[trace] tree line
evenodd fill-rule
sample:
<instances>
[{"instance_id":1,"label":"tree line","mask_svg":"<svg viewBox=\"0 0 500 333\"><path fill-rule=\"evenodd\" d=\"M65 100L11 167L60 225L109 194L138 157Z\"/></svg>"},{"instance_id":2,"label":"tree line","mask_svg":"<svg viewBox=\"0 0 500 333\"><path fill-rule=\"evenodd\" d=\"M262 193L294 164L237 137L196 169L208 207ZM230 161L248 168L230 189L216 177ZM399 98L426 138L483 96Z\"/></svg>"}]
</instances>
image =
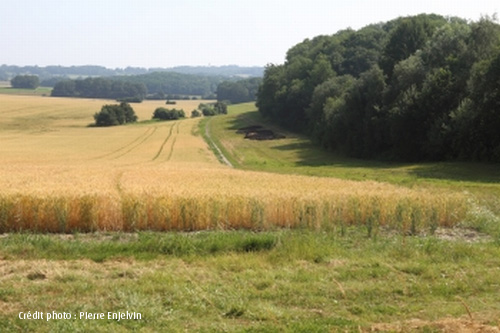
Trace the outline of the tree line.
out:
<instances>
[{"instance_id":1,"label":"tree line","mask_svg":"<svg viewBox=\"0 0 500 333\"><path fill-rule=\"evenodd\" d=\"M155 72L173 72L185 74L212 76L236 77L239 75L245 75L255 77L261 77L264 71L264 67L243 67L231 65L229 66L180 66L169 68L150 68L136 67L116 68L112 69L101 66L90 65L80 66L47 66L43 67L37 66L16 66L4 64L0 66L0 81L7 81L18 75L35 75L39 77L41 82L51 82L71 77L99 77L124 76L147 74ZM42 86L54 86L42 84Z\"/></svg>"},{"instance_id":2,"label":"tree line","mask_svg":"<svg viewBox=\"0 0 500 333\"><path fill-rule=\"evenodd\" d=\"M56 82L52 91L52 96L66 97L102 98L115 99L134 98L140 100L147 98L156 99L163 99L167 96L178 95L191 95L201 96L207 99L215 99L215 94L218 84L225 80L221 77L209 76L200 76L166 72L132 76L118 76L110 78L98 77L95 78L91 77L83 79L68 79Z\"/></svg>"},{"instance_id":3,"label":"tree line","mask_svg":"<svg viewBox=\"0 0 500 333\"><path fill-rule=\"evenodd\" d=\"M469 160L500 161L500 27L494 20L486 17L474 23L463 19L421 14L417 16L400 18L384 23L370 25L359 30L346 29L330 36L319 36L296 45L288 51L284 65L268 65L265 70L263 82L258 91L257 105L261 114L291 129L308 133L318 145L356 157L393 159L412 161L458 159Z\"/></svg>"},{"instance_id":4,"label":"tree line","mask_svg":"<svg viewBox=\"0 0 500 333\"><path fill-rule=\"evenodd\" d=\"M71 97L94 98L124 99L133 98L142 101L145 97L147 92L146 88L143 84L126 81L121 81L97 77L99 78L90 78L74 80L66 80L58 82L54 87L50 96L61 97Z\"/></svg>"},{"instance_id":5,"label":"tree line","mask_svg":"<svg viewBox=\"0 0 500 333\"><path fill-rule=\"evenodd\" d=\"M51 95L57 97L73 97L117 99L130 102L139 102L145 99L192 99L188 96L200 96L205 99L217 99L221 101L229 101L233 104L255 100L261 78L253 78L235 81L225 80L221 77L188 75L168 72L133 76L122 76L110 78L101 77L59 81L55 84ZM37 76L29 76L37 79Z\"/></svg>"}]
</instances>

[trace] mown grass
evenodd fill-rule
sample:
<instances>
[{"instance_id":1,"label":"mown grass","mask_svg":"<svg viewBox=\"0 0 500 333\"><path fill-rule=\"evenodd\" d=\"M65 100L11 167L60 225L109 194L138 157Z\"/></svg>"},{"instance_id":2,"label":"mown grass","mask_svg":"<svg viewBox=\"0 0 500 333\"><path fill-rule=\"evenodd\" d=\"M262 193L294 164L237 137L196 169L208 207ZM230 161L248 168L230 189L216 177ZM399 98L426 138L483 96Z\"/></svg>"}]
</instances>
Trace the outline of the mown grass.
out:
<instances>
[{"instance_id":1,"label":"mown grass","mask_svg":"<svg viewBox=\"0 0 500 333\"><path fill-rule=\"evenodd\" d=\"M436 329L435 320L447 317L463 318L470 322L469 309L476 325L497 325L500 313L498 276L500 264L500 247L490 240L472 243L441 240L435 237L410 237L388 234L369 239L356 228L348 228L345 233L283 230L257 233L234 231L229 232L108 234L76 234L71 236L16 234L0 237L0 250L2 281L0 288L0 327L2 331L35 330L42 332L65 330L128 331L211 331L248 332L305 331L309 332L370 330L376 324L400 322L417 318L424 322L423 330ZM81 312L135 311L142 314L142 320L87 320L79 319L43 321L18 319L19 311L67 312L74 314Z\"/></svg>"}]
</instances>

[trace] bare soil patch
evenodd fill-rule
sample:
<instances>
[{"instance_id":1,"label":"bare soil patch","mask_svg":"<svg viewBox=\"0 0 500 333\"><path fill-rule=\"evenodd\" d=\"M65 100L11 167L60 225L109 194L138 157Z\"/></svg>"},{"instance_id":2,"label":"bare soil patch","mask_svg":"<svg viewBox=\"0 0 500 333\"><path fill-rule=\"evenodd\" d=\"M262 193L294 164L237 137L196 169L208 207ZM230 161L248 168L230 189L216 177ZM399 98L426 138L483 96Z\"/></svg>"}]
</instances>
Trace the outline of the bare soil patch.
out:
<instances>
[{"instance_id":1,"label":"bare soil patch","mask_svg":"<svg viewBox=\"0 0 500 333\"><path fill-rule=\"evenodd\" d=\"M243 127L238 129L237 132L239 134L245 134L244 139L257 140L273 140L286 138L284 134L277 133L272 130L264 128L259 125L253 125L251 126Z\"/></svg>"}]
</instances>

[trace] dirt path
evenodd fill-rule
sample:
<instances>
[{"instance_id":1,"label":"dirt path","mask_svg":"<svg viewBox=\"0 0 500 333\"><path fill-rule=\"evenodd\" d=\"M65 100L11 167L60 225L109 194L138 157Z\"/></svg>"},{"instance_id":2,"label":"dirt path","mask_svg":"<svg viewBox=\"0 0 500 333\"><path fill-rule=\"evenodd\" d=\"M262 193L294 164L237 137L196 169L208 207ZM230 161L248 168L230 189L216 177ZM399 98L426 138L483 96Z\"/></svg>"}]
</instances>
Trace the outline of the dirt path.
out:
<instances>
[{"instance_id":1,"label":"dirt path","mask_svg":"<svg viewBox=\"0 0 500 333\"><path fill-rule=\"evenodd\" d=\"M211 120L212 122L212 118L210 118L205 127L205 134L208 140L210 141L209 144L210 145L216 150L218 159L224 164L228 165L229 167L233 167L233 166L230 161L226 158L220 149L212 139L210 135L210 129L209 131Z\"/></svg>"}]
</instances>

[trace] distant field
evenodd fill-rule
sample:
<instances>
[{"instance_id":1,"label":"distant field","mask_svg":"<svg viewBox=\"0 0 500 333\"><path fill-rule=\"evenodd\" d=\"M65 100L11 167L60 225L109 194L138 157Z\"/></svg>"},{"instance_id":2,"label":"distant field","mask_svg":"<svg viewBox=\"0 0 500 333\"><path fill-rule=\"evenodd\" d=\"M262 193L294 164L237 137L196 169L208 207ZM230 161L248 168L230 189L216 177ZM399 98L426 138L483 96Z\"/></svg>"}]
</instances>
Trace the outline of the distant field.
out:
<instances>
[{"instance_id":1,"label":"distant field","mask_svg":"<svg viewBox=\"0 0 500 333\"><path fill-rule=\"evenodd\" d=\"M12 88L9 81L0 81L0 94L22 95L44 96L50 96L50 94L52 90L52 88L48 87L40 87L36 89L20 89Z\"/></svg>"},{"instance_id":2,"label":"distant field","mask_svg":"<svg viewBox=\"0 0 500 333\"><path fill-rule=\"evenodd\" d=\"M349 225L362 225L368 227L368 233L376 232L380 226L389 226L406 232L431 231L439 226L451 226L462 220L467 212L466 197L459 193L447 193L438 190L412 189L373 181L359 182L335 179L234 170L219 163L198 132L199 119L188 119L172 122L150 122L111 128L89 128L93 115L103 105L114 101L0 95L0 133L2 162L0 166L0 227L2 231L19 230L31 230L61 232L99 230L187 230L244 228L258 230L280 227L307 227L317 229L342 228ZM164 104L158 101L147 101L133 106L141 121L149 119L155 108ZM188 115L201 101L181 101L174 107L185 109Z\"/></svg>"}]
</instances>

